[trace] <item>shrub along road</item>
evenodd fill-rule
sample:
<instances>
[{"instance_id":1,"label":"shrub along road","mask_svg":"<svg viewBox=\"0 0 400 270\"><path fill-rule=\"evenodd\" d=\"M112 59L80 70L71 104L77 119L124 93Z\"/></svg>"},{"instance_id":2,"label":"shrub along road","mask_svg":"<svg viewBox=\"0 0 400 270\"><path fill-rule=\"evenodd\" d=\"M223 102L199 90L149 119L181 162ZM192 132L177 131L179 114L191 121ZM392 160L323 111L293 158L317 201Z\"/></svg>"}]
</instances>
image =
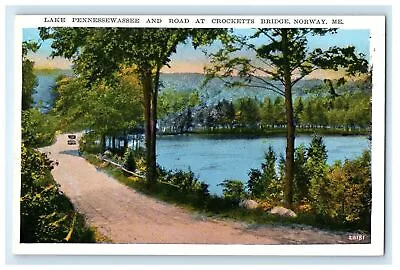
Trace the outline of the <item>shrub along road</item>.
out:
<instances>
[{"instance_id":1,"label":"shrub along road","mask_svg":"<svg viewBox=\"0 0 400 270\"><path fill-rule=\"evenodd\" d=\"M55 180L61 185L61 189L71 200L77 210L86 216L89 225L95 226L100 233L108 237L115 243L166 243L233 244L283 244L346 243L347 237L344 233L325 231L307 226L269 226L252 225L230 221L213 219L192 213L182 208L162 202L139 193L131 189L97 169L83 158L78 155L78 145L67 145L68 138L66 134L60 134L53 145L40 149L40 151L47 153L49 158L59 163L52 171ZM77 143L81 134L77 134Z\"/></svg>"}]
</instances>

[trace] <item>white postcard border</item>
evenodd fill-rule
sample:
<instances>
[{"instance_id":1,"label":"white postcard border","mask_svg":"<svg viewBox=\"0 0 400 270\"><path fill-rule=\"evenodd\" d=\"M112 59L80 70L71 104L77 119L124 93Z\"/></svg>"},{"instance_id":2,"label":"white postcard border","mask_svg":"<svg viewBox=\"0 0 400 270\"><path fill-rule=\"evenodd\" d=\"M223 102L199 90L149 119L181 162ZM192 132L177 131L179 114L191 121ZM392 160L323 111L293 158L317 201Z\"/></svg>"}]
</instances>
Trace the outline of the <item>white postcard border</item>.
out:
<instances>
[{"instance_id":1,"label":"white postcard border","mask_svg":"<svg viewBox=\"0 0 400 270\"><path fill-rule=\"evenodd\" d=\"M40 27L144 27L168 27L231 28L272 27L311 27L318 28L335 27L345 29L369 29L371 36L370 44L373 67L372 147L372 187L371 244L363 244L273 245L224 245L172 244L29 244L19 243L19 226L20 222L19 207L20 182L21 178L20 172L21 136L20 122L21 116L21 91L13 91L14 110L13 119L13 140L14 152L12 217L13 221L13 254L32 254L99 255L238 255L311 256L380 256L384 254L384 218L385 126L385 16L379 16L284 16L275 16L204 15L153 15L120 15L19 15L15 18L14 47L14 89L22 89L22 66L21 62L22 48L17 45L22 43L22 29ZM199 25L192 22L188 24L163 24L153 25L149 24L105 23L95 23L91 25L84 23L68 21L64 22L45 22L45 17L86 18L108 18L112 17L131 18L159 18L163 19L176 18L180 19L189 18L236 18L255 19L268 18L272 19L286 18L291 20L295 18L328 18L327 21L342 18L344 25L330 24L272 24L233 24L203 24Z\"/></svg>"}]
</instances>

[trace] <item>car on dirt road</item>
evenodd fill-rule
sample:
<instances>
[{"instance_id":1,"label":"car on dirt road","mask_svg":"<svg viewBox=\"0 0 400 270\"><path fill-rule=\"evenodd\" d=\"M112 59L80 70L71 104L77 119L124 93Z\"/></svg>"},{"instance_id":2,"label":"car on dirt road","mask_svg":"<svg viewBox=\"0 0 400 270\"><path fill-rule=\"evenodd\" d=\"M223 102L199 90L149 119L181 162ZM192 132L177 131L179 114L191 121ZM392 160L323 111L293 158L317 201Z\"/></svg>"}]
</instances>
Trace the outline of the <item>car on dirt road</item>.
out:
<instances>
[{"instance_id":1,"label":"car on dirt road","mask_svg":"<svg viewBox=\"0 0 400 270\"><path fill-rule=\"evenodd\" d=\"M68 145L76 145L76 141L77 140L71 139L67 141Z\"/></svg>"}]
</instances>

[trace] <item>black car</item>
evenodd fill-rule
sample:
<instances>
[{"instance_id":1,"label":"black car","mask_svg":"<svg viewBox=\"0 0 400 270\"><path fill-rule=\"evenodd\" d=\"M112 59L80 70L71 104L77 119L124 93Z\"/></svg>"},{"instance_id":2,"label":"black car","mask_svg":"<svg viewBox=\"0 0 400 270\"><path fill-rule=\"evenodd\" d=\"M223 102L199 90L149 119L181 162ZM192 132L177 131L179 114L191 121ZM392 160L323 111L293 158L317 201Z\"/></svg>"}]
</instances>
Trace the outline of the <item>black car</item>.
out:
<instances>
[{"instance_id":1,"label":"black car","mask_svg":"<svg viewBox=\"0 0 400 270\"><path fill-rule=\"evenodd\" d=\"M71 139L67 141L68 145L76 145L76 140Z\"/></svg>"},{"instance_id":2,"label":"black car","mask_svg":"<svg viewBox=\"0 0 400 270\"><path fill-rule=\"evenodd\" d=\"M74 134L69 134L68 137L70 139L76 139L76 135Z\"/></svg>"}]
</instances>

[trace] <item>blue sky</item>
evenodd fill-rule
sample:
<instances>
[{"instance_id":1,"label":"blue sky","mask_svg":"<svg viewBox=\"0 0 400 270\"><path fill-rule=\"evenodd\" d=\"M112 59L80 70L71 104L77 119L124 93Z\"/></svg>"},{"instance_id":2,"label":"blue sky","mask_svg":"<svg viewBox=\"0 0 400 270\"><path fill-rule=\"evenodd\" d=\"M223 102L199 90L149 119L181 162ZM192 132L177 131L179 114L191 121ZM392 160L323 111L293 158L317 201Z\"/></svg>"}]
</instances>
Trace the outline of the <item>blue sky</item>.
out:
<instances>
[{"instance_id":1,"label":"blue sky","mask_svg":"<svg viewBox=\"0 0 400 270\"><path fill-rule=\"evenodd\" d=\"M331 46L347 46L351 45L355 46L358 52L363 53L369 58L369 30L347 30L339 29L337 34L328 34L322 37L318 36L309 36L309 46L310 50L319 47L325 49ZM166 68L163 72L202 72L204 65L207 64L207 58L201 50L194 50L190 43L186 44L178 45L177 53L172 56L171 69ZM41 41L40 39L38 30L33 28L29 28L23 29L23 41L30 40L39 41L42 45L38 52L31 54L31 58L34 60L37 67L56 68L67 68L71 65L69 61L61 58L49 59L49 57L51 50L51 40ZM236 29L234 33L241 34L249 33L252 29ZM211 50L216 48L217 44L211 45Z\"/></svg>"}]
</instances>

